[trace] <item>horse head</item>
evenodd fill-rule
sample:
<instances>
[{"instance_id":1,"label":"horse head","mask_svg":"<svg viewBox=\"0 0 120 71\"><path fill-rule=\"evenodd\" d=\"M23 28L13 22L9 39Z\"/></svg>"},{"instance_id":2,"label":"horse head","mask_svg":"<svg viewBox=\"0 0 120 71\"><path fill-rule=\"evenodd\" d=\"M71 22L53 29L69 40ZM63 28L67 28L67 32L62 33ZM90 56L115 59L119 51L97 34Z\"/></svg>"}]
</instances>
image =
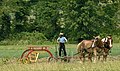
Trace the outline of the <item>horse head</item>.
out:
<instances>
[{"instance_id":1,"label":"horse head","mask_svg":"<svg viewBox=\"0 0 120 71\"><path fill-rule=\"evenodd\" d=\"M95 38L94 36L92 47L102 47L103 45L101 41L101 40L100 36L96 36Z\"/></svg>"},{"instance_id":2,"label":"horse head","mask_svg":"<svg viewBox=\"0 0 120 71\"><path fill-rule=\"evenodd\" d=\"M112 48L113 45L112 44L113 40L111 36L107 36L107 37L102 39L103 44L104 42L104 47L108 48Z\"/></svg>"}]
</instances>

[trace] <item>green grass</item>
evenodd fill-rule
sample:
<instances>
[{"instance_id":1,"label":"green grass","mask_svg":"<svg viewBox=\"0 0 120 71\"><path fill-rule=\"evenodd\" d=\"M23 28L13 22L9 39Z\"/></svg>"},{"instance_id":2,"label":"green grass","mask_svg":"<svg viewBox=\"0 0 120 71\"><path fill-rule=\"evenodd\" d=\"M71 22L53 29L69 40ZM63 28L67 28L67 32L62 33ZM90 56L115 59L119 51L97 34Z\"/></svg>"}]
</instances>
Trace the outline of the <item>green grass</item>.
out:
<instances>
[{"instance_id":1,"label":"green grass","mask_svg":"<svg viewBox=\"0 0 120 71\"><path fill-rule=\"evenodd\" d=\"M120 43L116 43L114 44L113 45L113 49L112 47L111 51L113 53L109 54L113 56L120 55Z\"/></svg>"},{"instance_id":2,"label":"green grass","mask_svg":"<svg viewBox=\"0 0 120 71\"><path fill-rule=\"evenodd\" d=\"M24 50L27 49L27 46L23 45L17 45L19 46L14 45L0 46L0 71L54 71L52 70L57 71L120 71L120 55L119 57L120 53L120 44L118 43L114 43L113 47L111 51L112 52L108 58L107 62L103 63L104 62L100 61L96 63L91 63L87 61L84 63L82 64L78 61L80 60L71 60L69 63L65 62L59 62L61 61L55 62L50 62L50 63L42 61L42 56L43 57L47 57L50 56L46 53L41 53L39 56L41 59L38 60L41 60L35 63L27 64L23 64L16 60L21 56L21 55ZM76 46L78 45L74 44L66 44L66 47L68 55L72 56L75 52L76 54ZM49 48L51 52L55 55L55 45L42 45L45 46L49 46L52 48ZM36 45L39 46L41 45Z\"/></svg>"}]
</instances>

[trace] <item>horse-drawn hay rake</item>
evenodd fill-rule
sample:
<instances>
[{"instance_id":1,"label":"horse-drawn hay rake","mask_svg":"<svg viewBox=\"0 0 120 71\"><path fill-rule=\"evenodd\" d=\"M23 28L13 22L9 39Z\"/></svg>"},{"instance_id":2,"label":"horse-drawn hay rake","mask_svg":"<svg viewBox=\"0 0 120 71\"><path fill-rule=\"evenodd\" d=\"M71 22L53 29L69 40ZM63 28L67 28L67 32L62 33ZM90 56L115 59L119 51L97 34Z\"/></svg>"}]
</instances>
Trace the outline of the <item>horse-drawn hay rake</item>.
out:
<instances>
[{"instance_id":1,"label":"horse-drawn hay rake","mask_svg":"<svg viewBox=\"0 0 120 71\"><path fill-rule=\"evenodd\" d=\"M59 57L57 56L57 49L56 49L56 52L55 53L56 53L55 57L51 52L49 49L49 46L29 46L28 49L25 50L25 51L22 53L20 60L22 63L34 63L37 62L38 59L38 57L41 51L44 51L47 52L49 54L49 57L47 58L47 62L50 62L52 61L55 62L59 60L61 60L61 61L63 60L69 62L71 58L77 58L77 57L73 57L73 56L63 56L63 57ZM57 47L56 48L57 48Z\"/></svg>"},{"instance_id":2,"label":"horse-drawn hay rake","mask_svg":"<svg viewBox=\"0 0 120 71\"><path fill-rule=\"evenodd\" d=\"M44 51L48 53L50 57L49 56L48 61L52 58L53 60L54 57L52 53L50 52L48 48L50 47L48 46L29 46L28 49L23 52L20 59L22 61L20 62L27 63L36 62L38 58L40 51Z\"/></svg>"}]
</instances>

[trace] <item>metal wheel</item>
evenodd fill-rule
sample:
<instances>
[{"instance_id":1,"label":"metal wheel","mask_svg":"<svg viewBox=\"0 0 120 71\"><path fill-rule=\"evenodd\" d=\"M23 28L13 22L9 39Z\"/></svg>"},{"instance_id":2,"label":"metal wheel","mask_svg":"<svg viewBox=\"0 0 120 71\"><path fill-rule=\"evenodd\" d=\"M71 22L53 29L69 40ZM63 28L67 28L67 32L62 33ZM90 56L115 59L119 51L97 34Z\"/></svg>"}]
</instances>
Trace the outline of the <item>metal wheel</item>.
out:
<instances>
[{"instance_id":1,"label":"metal wheel","mask_svg":"<svg viewBox=\"0 0 120 71\"><path fill-rule=\"evenodd\" d=\"M56 58L52 57L48 57L48 62L56 62L58 60Z\"/></svg>"}]
</instances>

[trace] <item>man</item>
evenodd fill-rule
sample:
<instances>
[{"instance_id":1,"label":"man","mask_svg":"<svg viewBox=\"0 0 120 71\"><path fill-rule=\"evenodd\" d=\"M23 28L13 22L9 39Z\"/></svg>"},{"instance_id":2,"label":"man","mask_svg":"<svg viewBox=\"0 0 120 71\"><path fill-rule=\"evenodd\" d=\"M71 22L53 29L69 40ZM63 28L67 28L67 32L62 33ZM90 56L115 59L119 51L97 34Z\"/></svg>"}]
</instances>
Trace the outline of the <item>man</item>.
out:
<instances>
[{"instance_id":1,"label":"man","mask_svg":"<svg viewBox=\"0 0 120 71\"><path fill-rule=\"evenodd\" d=\"M58 39L57 37L57 41L59 44L59 55L61 58L61 52L63 49L64 55L65 57L67 55L65 47L65 42L67 42L66 36L65 38L63 33L60 33Z\"/></svg>"}]
</instances>

